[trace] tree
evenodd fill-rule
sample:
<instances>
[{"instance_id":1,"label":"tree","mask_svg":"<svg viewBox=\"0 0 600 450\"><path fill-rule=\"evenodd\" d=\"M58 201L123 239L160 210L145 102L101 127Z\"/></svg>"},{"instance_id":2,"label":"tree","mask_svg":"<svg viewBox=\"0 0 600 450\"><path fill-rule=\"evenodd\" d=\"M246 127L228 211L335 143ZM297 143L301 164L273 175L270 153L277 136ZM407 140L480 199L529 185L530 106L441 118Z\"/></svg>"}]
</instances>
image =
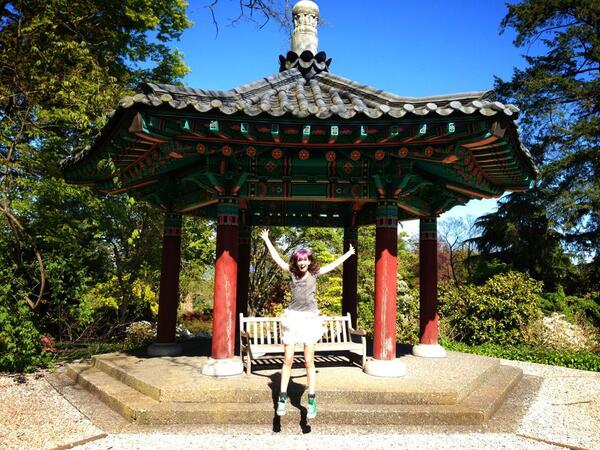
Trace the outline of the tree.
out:
<instances>
[{"instance_id":1,"label":"tree","mask_svg":"<svg viewBox=\"0 0 600 450\"><path fill-rule=\"evenodd\" d=\"M260 28L266 25L270 20L274 20L278 24L291 35L293 29L291 17L292 7L293 6L291 0L239 0L239 15L229 21L234 25L242 20L249 20L257 23ZM208 6L211 12L213 22L217 35L219 31L219 24L217 7L221 2L218 0L214 0Z\"/></svg>"},{"instance_id":2,"label":"tree","mask_svg":"<svg viewBox=\"0 0 600 450\"><path fill-rule=\"evenodd\" d=\"M513 101L521 107L520 126L523 140L541 169L538 191L527 194L513 194L502 206L505 213L514 206L516 211L526 202L542 201L548 218L548 228L560 233L561 242L578 255L580 260L593 260L591 273L599 273L600 257L600 156L599 146L600 122L600 3L596 1L578 0L527 0L508 6L509 12L500 25L503 32L508 26L516 30L515 46L531 49L533 44L541 45L545 52L538 56L526 55L527 68L516 69L510 81L496 80L496 90L505 101ZM546 219L540 215L542 222Z\"/></svg>"},{"instance_id":3,"label":"tree","mask_svg":"<svg viewBox=\"0 0 600 450\"><path fill-rule=\"evenodd\" d=\"M471 265L469 262L474 255L474 245L472 239L475 235L474 217L468 215L466 218L452 217L440 221L438 232L439 238L443 248L448 254L450 274L455 285L458 286L471 277Z\"/></svg>"},{"instance_id":4,"label":"tree","mask_svg":"<svg viewBox=\"0 0 600 450\"><path fill-rule=\"evenodd\" d=\"M154 283L159 243L155 238L159 224L159 214L125 196L99 197L86 188L65 185L59 165L62 159L90 144L113 106L141 80L148 79L159 82L176 82L187 70L178 52L170 49L166 43L177 38L188 25L183 0L153 0L110 2L95 0L0 1L0 267L0 304L17 315L23 304L36 311L36 326L58 334L74 337L73 323L81 318L81 300L90 289L114 279L119 303L117 314L124 322L135 316L131 304L141 283ZM0 338L0 353L7 341Z\"/></svg>"},{"instance_id":5,"label":"tree","mask_svg":"<svg viewBox=\"0 0 600 450\"><path fill-rule=\"evenodd\" d=\"M559 233L551 229L543 199L538 197L542 191L536 190L532 192L513 194L509 200L500 200L497 212L480 217L474 224L483 232L480 236L472 239L481 255L471 258L478 262L474 281L480 283L486 281L487 277L482 277L481 273L495 275L488 267L490 261L497 260L503 263L500 267L502 272L512 269L528 273L536 279L544 281L545 289L551 291L568 281L573 271L573 264L561 245L561 237Z\"/></svg>"}]
</instances>

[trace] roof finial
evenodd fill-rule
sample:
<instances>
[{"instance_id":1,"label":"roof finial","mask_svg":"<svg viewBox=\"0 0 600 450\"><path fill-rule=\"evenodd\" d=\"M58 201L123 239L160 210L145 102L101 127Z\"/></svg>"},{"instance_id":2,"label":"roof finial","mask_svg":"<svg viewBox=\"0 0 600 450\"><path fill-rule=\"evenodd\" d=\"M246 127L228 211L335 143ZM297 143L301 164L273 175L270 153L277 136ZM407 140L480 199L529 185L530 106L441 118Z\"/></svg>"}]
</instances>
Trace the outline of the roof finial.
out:
<instances>
[{"instance_id":1,"label":"roof finial","mask_svg":"<svg viewBox=\"0 0 600 450\"><path fill-rule=\"evenodd\" d=\"M317 53L318 45L317 25L320 17L320 13L318 5L313 0L300 0L294 6L292 12L294 24L294 29L292 37L292 51L299 55L303 52L307 50L311 51L313 55Z\"/></svg>"},{"instance_id":2,"label":"roof finial","mask_svg":"<svg viewBox=\"0 0 600 450\"><path fill-rule=\"evenodd\" d=\"M317 28L320 17L320 13L318 5L313 0L300 0L293 7L292 12L294 23L294 28L292 36L292 48L285 57L282 54L279 58L280 62L280 71L295 69L299 70L307 80L322 72L327 72L332 59L328 59L324 51L318 52L318 43Z\"/></svg>"}]
</instances>

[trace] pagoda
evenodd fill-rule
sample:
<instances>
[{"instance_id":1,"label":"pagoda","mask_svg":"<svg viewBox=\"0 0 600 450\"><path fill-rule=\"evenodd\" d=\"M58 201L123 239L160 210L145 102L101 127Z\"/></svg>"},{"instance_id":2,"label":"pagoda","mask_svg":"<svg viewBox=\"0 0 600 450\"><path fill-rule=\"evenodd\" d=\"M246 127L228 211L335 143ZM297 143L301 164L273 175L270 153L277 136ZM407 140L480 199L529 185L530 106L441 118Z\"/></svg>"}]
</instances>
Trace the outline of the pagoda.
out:
<instances>
[{"instance_id":1,"label":"pagoda","mask_svg":"<svg viewBox=\"0 0 600 450\"><path fill-rule=\"evenodd\" d=\"M343 227L345 250L351 242L357 248L357 226L376 225L375 316L373 355L364 370L372 375L402 376L405 369L396 355L396 292L398 221L420 219L420 342L413 347L413 354L422 357L445 357L445 351L438 343L437 292L437 216L472 199L497 198L507 191L522 191L533 187L537 173L529 153L520 142L515 122L519 108L496 101L492 90L419 98L400 96L330 73L331 60L318 47L319 7L311 0L300 0L293 8L294 27L291 52L279 57L280 72L228 91L217 91L143 82L137 94L123 98L92 145L62 162L64 175L69 183L88 185L100 192L114 194L124 192L165 211L157 340L148 348L149 355L176 355L181 350L175 339L183 215L215 220L217 227L212 355L202 372L213 376L242 374L242 361L234 355L237 312L247 311L251 226ZM357 255L344 263L342 309L356 320Z\"/></svg>"}]
</instances>

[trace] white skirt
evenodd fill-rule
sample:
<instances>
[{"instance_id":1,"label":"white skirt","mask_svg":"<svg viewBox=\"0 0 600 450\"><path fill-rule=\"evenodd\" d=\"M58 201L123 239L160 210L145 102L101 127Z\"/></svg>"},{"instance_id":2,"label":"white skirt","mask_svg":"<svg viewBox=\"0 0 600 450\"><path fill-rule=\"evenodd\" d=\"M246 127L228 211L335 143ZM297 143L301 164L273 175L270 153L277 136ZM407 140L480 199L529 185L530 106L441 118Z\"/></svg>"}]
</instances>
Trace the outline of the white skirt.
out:
<instances>
[{"instance_id":1,"label":"white skirt","mask_svg":"<svg viewBox=\"0 0 600 450\"><path fill-rule=\"evenodd\" d=\"M319 316L319 312L307 312L285 309L281 317L282 333L282 341L284 345L305 344L315 344L320 340L325 331L323 316Z\"/></svg>"}]
</instances>

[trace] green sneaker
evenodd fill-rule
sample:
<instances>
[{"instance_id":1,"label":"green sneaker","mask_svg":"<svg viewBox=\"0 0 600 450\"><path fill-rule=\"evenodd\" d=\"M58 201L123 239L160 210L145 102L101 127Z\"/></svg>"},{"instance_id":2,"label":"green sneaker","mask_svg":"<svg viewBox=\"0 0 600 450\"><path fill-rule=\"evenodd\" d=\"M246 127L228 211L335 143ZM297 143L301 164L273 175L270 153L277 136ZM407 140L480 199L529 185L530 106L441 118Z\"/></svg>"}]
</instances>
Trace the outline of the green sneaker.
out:
<instances>
[{"instance_id":1,"label":"green sneaker","mask_svg":"<svg viewBox=\"0 0 600 450\"><path fill-rule=\"evenodd\" d=\"M286 411L287 397L280 397L278 401L277 406L276 414L279 416L284 416L286 413Z\"/></svg>"},{"instance_id":2,"label":"green sneaker","mask_svg":"<svg viewBox=\"0 0 600 450\"><path fill-rule=\"evenodd\" d=\"M317 409L316 400L315 398L308 398L307 418L311 419L316 417L317 413Z\"/></svg>"}]
</instances>

